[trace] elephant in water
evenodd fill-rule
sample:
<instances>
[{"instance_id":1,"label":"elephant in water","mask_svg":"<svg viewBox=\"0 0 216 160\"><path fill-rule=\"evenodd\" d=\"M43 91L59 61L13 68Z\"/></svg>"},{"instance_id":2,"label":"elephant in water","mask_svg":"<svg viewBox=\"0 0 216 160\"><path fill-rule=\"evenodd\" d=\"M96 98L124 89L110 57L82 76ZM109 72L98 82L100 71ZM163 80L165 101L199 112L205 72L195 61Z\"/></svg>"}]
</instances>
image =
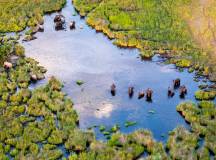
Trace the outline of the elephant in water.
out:
<instances>
[{"instance_id":1,"label":"elephant in water","mask_svg":"<svg viewBox=\"0 0 216 160\"><path fill-rule=\"evenodd\" d=\"M187 95L187 90L186 85L185 87L184 85L179 88L179 93L181 98L185 98L186 93Z\"/></svg>"},{"instance_id":2,"label":"elephant in water","mask_svg":"<svg viewBox=\"0 0 216 160\"><path fill-rule=\"evenodd\" d=\"M172 88L170 86L168 89L168 97L173 97L175 94Z\"/></svg>"},{"instance_id":3,"label":"elephant in water","mask_svg":"<svg viewBox=\"0 0 216 160\"><path fill-rule=\"evenodd\" d=\"M65 21L65 17L62 15L56 15L54 19L55 27L56 30L63 30L64 29Z\"/></svg>"},{"instance_id":4,"label":"elephant in water","mask_svg":"<svg viewBox=\"0 0 216 160\"><path fill-rule=\"evenodd\" d=\"M173 80L173 86L175 89L180 87L181 83L181 81L178 77L177 79Z\"/></svg>"},{"instance_id":5,"label":"elephant in water","mask_svg":"<svg viewBox=\"0 0 216 160\"><path fill-rule=\"evenodd\" d=\"M134 93L134 87L129 87L128 90L128 94L130 98L132 98Z\"/></svg>"},{"instance_id":6,"label":"elephant in water","mask_svg":"<svg viewBox=\"0 0 216 160\"><path fill-rule=\"evenodd\" d=\"M115 96L116 94L116 85L113 83L111 86L111 92L112 96Z\"/></svg>"},{"instance_id":7,"label":"elephant in water","mask_svg":"<svg viewBox=\"0 0 216 160\"><path fill-rule=\"evenodd\" d=\"M146 92L146 100L148 101L152 101L153 90L149 88L148 88Z\"/></svg>"},{"instance_id":8,"label":"elephant in water","mask_svg":"<svg viewBox=\"0 0 216 160\"><path fill-rule=\"evenodd\" d=\"M71 30L76 29L76 25L75 21L71 21L73 22L70 22L69 26Z\"/></svg>"},{"instance_id":9,"label":"elephant in water","mask_svg":"<svg viewBox=\"0 0 216 160\"><path fill-rule=\"evenodd\" d=\"M145 97L145 93L146 92L143 91L139 92L138 97L138 99L141 99Z\"/></svg>"}]
</instances>

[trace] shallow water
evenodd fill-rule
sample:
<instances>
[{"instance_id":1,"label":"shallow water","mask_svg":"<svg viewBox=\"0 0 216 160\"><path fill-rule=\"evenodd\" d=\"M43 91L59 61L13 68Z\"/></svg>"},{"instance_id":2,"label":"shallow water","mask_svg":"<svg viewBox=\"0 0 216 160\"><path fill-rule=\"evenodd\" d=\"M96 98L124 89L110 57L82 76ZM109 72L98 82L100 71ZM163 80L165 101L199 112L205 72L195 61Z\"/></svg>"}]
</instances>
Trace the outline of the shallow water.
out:
<instances>
[{"instance_id":1,"label":"shallow water","mask_svg":"<svg viewBox=\"0 0 216 160\"><path fill-rule=\"evenodd\" d=\"M142 61L138 58L139 52L135 49L121 49L113 45L112 42L101 33L97 33L85 24L85 20L73 15L75 11L69 0L66 6L61 12L65 16L68 24L72 20L76 20L77 29L72 31L68 28L64 31L55 31L53 20L56 13L45 16L45 32L36 34L37 39L30 42L22 43L25 47L27 56L34 58L39 61L41 65L45 66L48 70L47 74L47 78L53 75L64 82L64 91L73 99L74 105L79 114L80 120L80 128L85 129L91 126L103 124L110 127L115 124L120 124L122 133L128 133L140 128L145 128L151 130L157 140L166 141L169 131L173 129L178 125L189 127L181 116L176 111L176 105L185 100L191 100L195 101L194 97L194 93L198 88L199 83L193 81L193 74L190 74L186 71L180 73L173 65L165 65L159 62L157 57L154 57L152 61ZM181 78L182 84L187 86L189 92L185 99L180 99L176 90L176 95L172 98L167 98L167 89L175 78ZM146 102L145 99L138 100L137 97L138 92L151 87L154 91L152 103ZM135 86L135 94L131 100L127 94L128 86ZM115 83L117 87L117 93L115 97L112 97L109 90L112 83ZM125 128L123 123L128 120L137 121L137 125L131 127ZM103 140L102 134L96 128L96 137ZM76 85L76 80L83 80L85 83L81 86ZM36 84L36 86L43 84L48 80L44 80ZM149 110L154 110L156 114L149 114ZM81 25L84 29L79 29Z\"/></svg>"}]
</instances>

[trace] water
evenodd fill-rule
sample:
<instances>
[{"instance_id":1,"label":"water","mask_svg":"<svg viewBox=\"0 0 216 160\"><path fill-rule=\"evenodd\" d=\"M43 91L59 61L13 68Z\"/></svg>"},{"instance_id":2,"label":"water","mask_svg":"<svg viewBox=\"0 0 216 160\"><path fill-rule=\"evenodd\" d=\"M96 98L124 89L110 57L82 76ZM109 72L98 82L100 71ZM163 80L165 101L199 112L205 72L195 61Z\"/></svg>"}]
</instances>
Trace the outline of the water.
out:
<instances>
[{"instance_id":1,"label":"water","mask_svg":"<svg viewBox=\"0 0 216 160\"><path fill-rule=\"evenodd\" d=\"M69 0L66 6L61 12L66 18L67 23L75 19L77 28L76 30L70 31L67 24L67 30L55 32L53 20L56 14L45 15L45 33L36 33L37 40L24 43L27 56L34 58L39 61L41 65L45 66L48 70L46 77L47 79L36 84L36 86L45 83L49 77L53 75L64 82L64 90L73 100L75 109L77 110L80 120L80 128L85 129L91 126L103 124L110 127L115 124L120 124L122 133L128 133L140 128L145 128L152 131L156 139L165 142L168 136L168 132L173 129L178 125L189 127L181 116L176 111L176 105L183 101L190 100L195 101L194 97L194 93L198 88L199 83L193 81L193 75L185 71L181 73L172 65L165 65L158 62L157 56L151 61L142 61L138 58L139 52L135 49L121 49L113 45L112 42L101 33L97 33L85 24L85 20L77 16L71 16L76 12ZM181 78L182 83L188 87L188 94L184 100L179 98L177 90L175 96L171 99L167 97L167 89L175 78ZM154 91L152 103L146 102L145 99L138 100L137 97L138 92L151 87ZM128 86L135 86L135 95L131 100L127 93ZM112 83L115 83L117 87L117 93L115 97L112 97L109 90ZM137 121L137 125L131 127L125 128L123 123L128 120ZM97 129L95 130L97 138L103 139L102 135ZM76 80L83 80L85 83L81 86L76 85ZM154 110L156 114L149 114L149 110ZM81 25L84 29L79 29Z\"/></svg>"}]
</instances>

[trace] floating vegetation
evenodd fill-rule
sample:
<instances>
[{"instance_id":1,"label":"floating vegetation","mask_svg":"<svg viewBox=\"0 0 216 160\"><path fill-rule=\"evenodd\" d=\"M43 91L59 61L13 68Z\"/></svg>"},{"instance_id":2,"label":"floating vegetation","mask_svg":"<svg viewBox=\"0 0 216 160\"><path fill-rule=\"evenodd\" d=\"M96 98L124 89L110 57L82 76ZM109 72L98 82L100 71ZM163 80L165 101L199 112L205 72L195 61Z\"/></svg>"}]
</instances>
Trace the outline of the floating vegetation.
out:
<instances>
[{"instance_id":1,"label":"floating vegetation","mask_svg":"<svg viewBox=\"0 0 216 160\"><path fill-rule=\"evenodd\" d=\"M111 129L110 131L113 133L117 132L120 128L121 127L117 124L115 124Z\"/></svg>"},{"instance_id":2,"label":"floating vegetation","mask_svg":"<svg viewBox=\"0 0 216 160\"><path fill-rule=\"evenodd\" d=\"M124 125L126 126L124 127L128 127L133 126L137 124L137 122L133 121L126 121Z\"/></svg>"},{"instance_id":3,"label":"floating vegetation","mask_svg":"<svg viewBox=\"0 0 216 160\"><path fill-rule=\"evenodd\" d=\"M100 125L99 128L100 131L102 132L106 130L106 127L104 125Z\"/></svg>"},{"instance_id":4,"label":"floating vegetation","mask_svg":"<svg viewBox=\"0 0 216 160\"><path fill-rule=\"evenodd\" d=\"M211 100L215 99L216 95L216 91L206 91L200 90L196 92L195 93L195 98L198 100Z\"/></svg>"},{"instance_id":5,"label":"floating vegetation","mask_svg":"<svg viewBox=\"0 0 216 160\"><path fill-rule=\"evenodd\" d=\"M198 87L202 90L208 88L208 85L206 84L200 84Z\"/></svg>"},{"instance_id":6,"label":"floating vegetation","mask_svg":"<svg viewBox=\"0 0 216 160\"><path fill-rule=\"evenodd\" d=\"M77 79L76 84L80 86L84 84L84 81L80 80L78 80Z\"/></svg>"},{"instance_id":7,"label":"floating vegetation","mask_svg":"<svg viewBox=\"0 0 216 160\"><path fill-rule=\"evenodd\" d=\"M149 110L148 113L151 114L155 114L155 110Z\"/></svg>"}]
</instances>

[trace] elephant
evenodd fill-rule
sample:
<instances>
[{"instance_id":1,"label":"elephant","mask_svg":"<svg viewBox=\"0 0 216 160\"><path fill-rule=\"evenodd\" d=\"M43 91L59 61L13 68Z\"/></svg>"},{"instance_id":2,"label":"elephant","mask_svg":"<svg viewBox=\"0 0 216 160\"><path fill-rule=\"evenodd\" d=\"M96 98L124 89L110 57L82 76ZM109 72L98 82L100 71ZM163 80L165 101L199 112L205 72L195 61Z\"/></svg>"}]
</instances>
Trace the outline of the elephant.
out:
<instances>
[{"instance_id":1,"label":"elephant","mask_svg":"<svg viewBox=\"0 0 216 160\"><path fill-rule=\"evenodd\" d=\"M134 93L134 87L129 87L128 90L128 94L130 98L132 98Z\"/></svg>"},{"instance_id":2,"label":"elephant","mask_svg":"<svg viewBox=\"0 0 216 160\"><path fill-rule=\"evenodd\" d=\"M168 97L173 97L175 94L172 88L171 90L171 87L168 87Z\"/></svg>"},{"instance_id":3,"label":"elephant","mask_svg":"<svg viewBox=\"0 0 216 160\"><path fill-rule=\"evenodd\" d=\"M138 99L141 99L145 97L145 93L146 92L143 91L139 92L138 97Z\"/></svg>"},{"instance_id":4,"label":"elephant","mask_svg":"<svg viewBox=\"0 0 216 160\"><path fill-rule=\"evenodd\" d=\"M174 80L173 81L173 85L175 89L179 88L181 84L181 80L178 78Z\"/></svg>"},{"instance_id":5,"label":"elephant","mask_svg":"<svg viewBox=\"0 0 216 160\"><path fill-rule=\"evenodd\" d=\"M116 94L116 85L113 83L111 86L111 92L112 96L115 96Z\"/></svg>"},{"instance_id":6,"label":"elephant","mask_svg":"<svg viewBox=\"0 0 216 160\"><path fill-rule=\"evenodd\" d=\"M64 29L65 19L66 18L62 15L56 15L54 19L55 24L55 28L56 30L60 30Z\"/></svg>"},{"instance_id":7,"label":"elephant","mask_svg":"<svg viewBox=\"0 0 216 160\"><path fill-rule=\"evenodd\" d=\"M65 22L65 17L63 15L59 14L60 15L56 15L54 19L54 23L58 22L62 21L60 22Z\"/></svg>"},{"instance_id":8,"label":"elephant","mask_svg":"<svg viewBox=\"0 0 216 160\"><path fill-rule=\"evenodd\" d=\"M72 21L72 23L71 21L69 25L71 30L75 29L76 27L75 21Z\"/></svg>"},{"instance_id":9,"label":"elephant","mask_svg":"<svg viewBox=\"0 0 216 160\"><path fill-rule=\"evenodd\" d=\"M63 30L64 28L64 23L60 22L56 22L55 27L56 30Z\"/></svg>"},{"instance_id":10,"label":"elephant","mask_svg":"<svg viewBox=\"0 0 216 160\"><path fill-rule=\"evenodd\" d=\"M184 85L179 88L180 97L183 98L184 98L187 93L187 90L186 85L185 87Z\"/></svg>"},{"instance_id":11,"label":"elephant","mask_svg":"<svg viewBox=\"0 0 216 160\"><path fill-rule=\"evenodd\" d=\"M153 91L152 89L148 88L146 92L146 100L148 101L152 101L152 97Z\"/></svg>"}]
</instances>

